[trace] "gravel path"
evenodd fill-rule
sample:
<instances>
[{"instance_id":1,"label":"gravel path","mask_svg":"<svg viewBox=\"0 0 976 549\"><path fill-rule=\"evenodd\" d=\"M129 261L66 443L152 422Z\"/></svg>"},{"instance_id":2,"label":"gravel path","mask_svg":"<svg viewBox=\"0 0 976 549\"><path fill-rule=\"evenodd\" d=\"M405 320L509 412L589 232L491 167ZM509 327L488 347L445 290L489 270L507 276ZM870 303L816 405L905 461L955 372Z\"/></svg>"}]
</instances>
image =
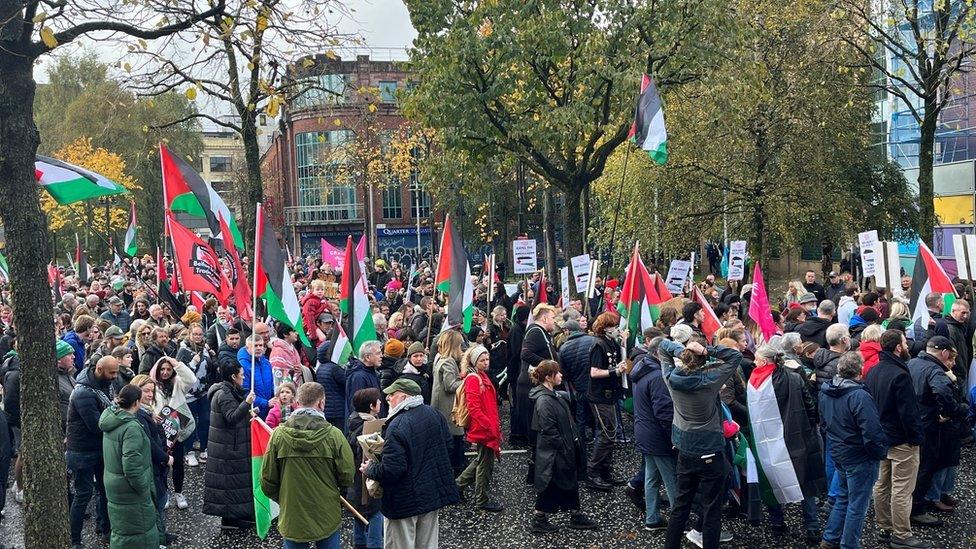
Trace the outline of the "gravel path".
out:
<instances>
[{"instance_id":1,"label":"gravel path","mask_svg":"<svg viewBox=\"0 0 976 549\"><path fill-rule=\"evenodd\" d=\"M663 533L643 531L642 518L620 489L608 494L582 490L583 509L599 521L602 527L599 531L577 531L566 528L545 537L535 536L528 530L535 494L523 482L527 465L526 454L505 454L495 469L492 491L495 498L506 507L506 512L495 515L476 511L472 504L443 509L440 518L441 548L529 548L533 549L663 547ZM282 540L273 529L267 540L260 541L253 532L220 533L219 520L202 514L202 468L190 468L187 472L185 493L190 503L189 510L177 510L174 505L167 511L170 530L180 535L180 541L172 547L221 549L262 547L279 548ZM943 515L947 525L941 529L917 530L916 534L933 542L936 548L971 548L976 546L976 486L976 458L973 447L965 448L955 495L962 503L955 513ZM803 532L798 505L787 506L788 536L775 539L766 526L750 527L742 520L723 519L723 527L733 532L735 539L725 547L803 547ZM8 498L7 510L0 524L0 543L7 547L23 547L21 507ZM619 475L630 475L638 466L639 460L631 444L619 443L615 449L615 468ZM885 547L877 538L872 511L868 515L863 541L865 548ZM343 547L351 547L352 518L346 515L342 532ZM95 540L90 520L85 530L86 548L107 547ZM565 525L568 517L560 516L553 519L556 524ZM821 508L822 524L827 519Z\"/></svg>"}]
</instances>

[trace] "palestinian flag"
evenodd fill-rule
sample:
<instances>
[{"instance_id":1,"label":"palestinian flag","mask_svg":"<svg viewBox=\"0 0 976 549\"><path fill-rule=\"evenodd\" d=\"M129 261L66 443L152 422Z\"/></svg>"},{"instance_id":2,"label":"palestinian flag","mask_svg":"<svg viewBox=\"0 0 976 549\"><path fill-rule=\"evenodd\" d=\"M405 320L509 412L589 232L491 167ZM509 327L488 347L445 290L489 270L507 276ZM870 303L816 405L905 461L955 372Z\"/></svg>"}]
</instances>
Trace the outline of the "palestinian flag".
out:
<instances>
[{"instance_id":1,"label":"palestinian flag","mask_svg":"<svg viewBox=\"0 0 976 549\"><path fill-rule=\"evenodd\" d=\"M0 252L0 282L9 282L10 280L8 263L4 255Z\"/></svg>"},{"instance_id":2,"label":"palestinian flag","mask_svg":"<svg viewBox=\"0 0 976 549\"><path fill-rule=\"evenodd\" d=\"M927 329L930 318L928 310L925 304L925 298L931 293L936 292L945 294L946 306L951 308L951 304L956 298L955 290L951 280L924 241L920 240L910 290L910 311L912 311L912 332L916 326Z\"/></svg>"},{"instance_id":3,"label":"palestinian flag","mask_svg":"<svg viewBox=\"0 0 976 549\"><path fill-rule=\"evenodd\" d=\"M628 344L632 344L644 330L653 326L660 314L655 299L651 278L639 255L638 245L635 244L630 263L627 268L626 274L617 308L620 318L620 328L628 330L630 334Z\"/></svg>"},{"instance_id":4,"label":"palestinian flag","mask_svg":"<svg viewBox=\"0 0 976 549\"><path fill-rule=\"evenodd\" d=\"M46 156L36 155L35 162L35 177L42 186L58 204L64 205L100 197L121 194L128 191L125 187L99 174L90 171L84 168L66 163Z\"/></svg>"},{"instance_id":5,"label":"palestinian flag","mask_svg":"<svg viewBox=\"0 0 976 549\"><path fill-rule=\"evenodd\" d=\"M697 286L693 286L693 298L702 308L705 317L701 327L703 333L709 343L713 343L714 333L721 328L721 322L708 302Z\"/></svg>"},{"instance_id":6,"label":"palestinian flag","mask_svg":"<svg viewBox=\"0 0 976 549\"><path fill-rule=\"evenodd\" d=\"M652 285L658 299L658 303L663 303L672 299L673 297L668 288L663 278L659 273L655 272L653 276Z\"/></svg>"},{"instance_id":7,"label":"palestinian flag","mask_svg":"<svg viewBox=\"0 0 976 549\"><path fill-rule=\"evenodd\" d=\"M226 305L231 291L230 283L225 276L218 256L214 250L198 236L177 222L171 214L167 214L167 222L173 247L175 266L173 276L174 280L178 274L184 290L210 293L215 295L222 305Z\"/></svg>"},{"instance_id":8,"label":"palestinian flag","mask_svg":"<svg viewBox=\"0 0 976 549\"><path fill-rule=\"evenodd\" d=\"M294 289L289 271L285 263L283 252L277 241L274 232L260 203L258 202L256 216L255 270L254 275L255 294L266 301L268 313L271 317L295 329L304 345L311 347L302 323L301 307Z\"/></svg>"},{"instance_id":9,"label":"palestinian flag","mask_svg":"<svg viewBox=\"0 0 976 549\"><path fill-rule=\"evenodd\" d=\"M346 333L351 334L351 350L357 354L363 342L378 339L372 317L372 312L366 292L365 277L353 246L351 235L347 239L343 269L340 284L340 298L339 307L348 328ZM333 346L332 351L336 352L337 348Z\"/></svg>"},{"instance_id":10,"label":"palestinian flag","mask_svg":"<svg viewBox=\"0 0 976 549\"><path fill-rule=\"evenodd\" d=\"M87 254L80 245L80 241L76 232L76 250L74 264L75 271L81 283L86 283L92 277L92 272L88 264L87 258Z\"/></svg>"},{"instance_id":11,"label":"palestinian flag","mask_svg":"<svg viewBox=\"0 0 976 549\"><path fill-rule=\"evenodd\" d=\"M643 75L636 109L635 120L628 136L635 144L648 153L651 160L660 165L665 164L668 158L667 143L667 136L661 99L653 79L647 74Z\"/></svg>"},{"instance_id":12,"label":"palestinian flag","mask_svg":"<svg viewBox=\"0 0 976 549\"><path fill-rule=\"evenodd\" d=\"M129 225L125 234L123 252L130 257L134 257L137 252L137 233L136 210L134 202L130 206L130 214Z\"/></svg>"},{"instance_id":13,"label":"palestinian flag","mask_svg":"<svg viewBox=\"0 0 976 549\"><path fill-rule=\"evenodd\" d=\"M802 432L801 421L807 421L806 417L797 418L783 417L777 396L777 391L785 397L790 390L787 372L778 369L776 364L770 363L756 368L751 372L747 389L747 400L752 434L755 442L755 450L759 464L776 499L780 504L795 503L803 500L800 478L804 475L806 454L797 450L791 451L790 444L796 443L795 435ZM790 433L789 437L784 435Z\"/></svg>"},{"instance_id":14,"label":"palestinian flag","mask_svg":"<svg viewBox=\"0 0 976 549\"><path fill-rule=\"evenodd\" d=\"M251 419L251 430L250 434L252 487L257 535L262 539L266 538L270 529L271 523L279 514L279 505L268 497L263 491L260 480L262 466L272 434L271 428L257 416Z\"/></svg>"},{"instance_id":15,"label":"palestinian flag","mask_svg":"<svg viewBox=\"0 0 976 549\"><path fill-rule=\"evenodd\" d=\"M345 331L340 324L336 324L330 339L330 360L337 365L345 365L348 361L353 352L352 345L347 336Z\"/></svg>"},{"instance_id":16,"label":"palestinian flag","mask_svg":"<svg viewBox=\"0 0 976 549\"><path fill-rule=\"evenodd\" d=\"M464 248L457 229L448 214L445 221L440 247L435 284L437 290L448 294L447 325L451 327L461 325L465 334L471 329L473 314L473 298L474 290L471 280L470 269ZM542 288L539 293L545 292Z\"/></svg>"},{"instance_id":17,"label":"palestinian flag","mask_svg":"<svg viewBox=\"0 0 976 549\"><path fill-rule=\"evenodd\" d=\"M160 152L163 182L163 193L166 211L181 212L197 217L205 218L213 238L220 238L221 233L220 220L225 219L233 236L233 245L240 250L244 250L244 241L232 213L223 200L213 187L202 179L197 171L184 160L174 154L161 143Z\"/></svg>"}]
</instances>

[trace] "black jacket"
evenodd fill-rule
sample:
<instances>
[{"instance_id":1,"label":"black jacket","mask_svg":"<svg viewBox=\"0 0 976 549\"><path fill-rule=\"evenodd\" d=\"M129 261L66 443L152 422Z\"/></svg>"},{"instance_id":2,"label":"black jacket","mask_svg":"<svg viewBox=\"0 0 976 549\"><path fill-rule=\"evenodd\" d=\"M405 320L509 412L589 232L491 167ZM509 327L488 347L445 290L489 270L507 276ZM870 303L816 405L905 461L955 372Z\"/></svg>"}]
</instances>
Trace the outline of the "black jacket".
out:
<instances>
[{"instance_id":1,"label":"black jacket","mask_svg":"<svg viewBox=\"0 0 976 549\"><path fill-rule=\"evenodd\" d=\"M633 394L635 451L645 455L668 456L675 455L671 440L671 430L674 413L673 402L669 391L663 379L661 365L657 359L646 354L635 363L630 375Z\"/></svg>"},{"instance_id":2,"label":"black jacket","mask_svg":"<svg viewBox=\"0 0 976 549\"><path fill-rule=\"evenodd\" d=\"M553 391L542 385L536 385L529 394L535 405L531 427L536 434L535 460L533 486L536 491L541 493L551 484L563 490L577 490L579 480L585 473L585 456L570 409L569 398L565 393Z\"/></svg>"},{"instance_id":3,"label":"black jacket","mask_svg":"<svg viewBox=\"0 0 976 549\"><path fill-rule=\"evenodd\" d=\"M148 438L150 443L151 458L157 494L162 493L166 488L169 455L166 449L166 437L160 425L154 421L151 413L140 406L136 416Z\"/></svg>"},{"instance_id":4,"label":"black jacket","mask_svg":"<svg viewBox=\"0 0 976 549\"><path fill-rule=\"evenodd\" d=\"M151 343L145 350L140 359L139 369L138 373L143 374L148 374L159 359L164 356L175 358L176 351L174 345L168 345L166 349L160 349L156 343Z\"/></svg>"},{"instance_id":5,"label":"black jacket","mask_svg":"<svg viewBox=\"0 0 976 549\"><path fill-rule=\"evenodd\" d=\"M590 367L610 371L609 377L598 378L590 377L587 395L588 401L599 404L614 404L619 399L622 390L620 378L614 369L622 359L620 346L602 337L597 337L595 346L591 349L590 362Z\"/></svg>"},{"instance_id":6,"label":"black jacket","mask_svg":"<svg viewBox=\"0 0 976 549\"><path fill-rule=\"evenodd\" d=\"M440 412L429 406L421 405L401 410L389 419L383 429L384 447L379 461L370 465L365 476L379 481L384 488L381 506L383 515L388 519L399 519L421 515L460 501L447 448L452 444L452 438L445 419Z\"/></svg>"},{"instance_id":7,"label":"black jacket","mask_svg":"<svg viewBox=\"0 0 976 549\"><path fill-rule=\"evenodd\" d=\"M85 368L77 377L77 383L70 397L67 419L66 446L67 451L84 452L102 452L102 432L98 426L98 421L101 414L111 403L114 398L111 390L112 382L99 380L95 377L94 368Z\"/></svg>"},{"instance_id":8,"label":"black jacket","mask_svg":"<svg viewBox=\"0 0 976 549\"><path fill-rule=\"evenodd\" d=\"M817 299L818 303L826 299L826 293L824 287L820 284L816 282L812 283L808 283L804 282L803 287L809 292L814 294Z\"/></svg>"},{"instance_id":9,"label":"black jacket","mask_svg":"<svg viewBox=\"0 0 976 549\"><path fill-rule=\"evenodd\" d=\"M946 374L943 365L938 359L923 351L917 357L908 362L908 366L918 404L918 410L921 423L927 434L932 430L939 428L939 416L951 419L962 419L966 417L969 407L958 401L955 396L956 391L953 384Z\"/></svg>"},{"instance_id":10,"label":"black jacket","mask_svg":"<svg viewBox=\"0 0 976 549\"><path fill-rule=\"evenodd\" d=\"M906 444L917 446L925 441L913 382L907 365L902 359L887 351L882 351L879 363L870 370L865 380L865 385L877 405L881 424L890 447Z\"/></svg>"},{"instance_id":11,"label":"black jacket","mask_svg":"<svg viewBox=\"0 0 976 549\"><path fill-rule=\"evenodd\" d=\"M566 340L559 349L559 360L565 383L571 383L576 393L585 396L589 386L590 357L593 347L596 343L596 338L582 331L578 331L570 334Z\"/></svg>"},{"instance_id":12,"label":"black jacket","mask_svg":"<svg viewBox=\"0 0 976 549\"><path fill-rule=\"evenodd\" d=\"M224 381L211 387L207 395L211 398L211 408L207 466L204 474L203 513L228 519L253 521L254 514L250 446L250 405L245 401L246 394L243 387L239 387L230 382Z\"/></svg>"},{"instance_id":13,"label":"black jacket","mask_svg":"<svg viewBox=\"0 0 976 549\"><path fill-rule=\"evenodd\" d=\"M968 372L972 358L972 335L967 324L960 323L950 316L945 316L945 321L949 337L958 354L953 369L954 374L960 379L964 380L968 377Z\"/></svg>"},{"instance_id":14,"label":"black jacket","mask_svg":"<svg viewBox=\"0 0 976 549\"><path fill-rule=\"evenodd\" d=\"M363 503L364 479L357 466L354 481L347 489L346 498L359 512L367 516L379 511L381 501L366 494L366 504ZM363 462L362 449L356 438L362 433L365 420L354 410L347 419L348 431L347 438L352 450L354 464L359 464Z\"/></svg>"},{"instance_id":15,"label":"black jacket","mask_svg":"<svg viewBox=\"0 0 976 549\"><path fill-rule=\"evenodd\" d=\"M828 327L832 321L813 316L808 319L796 328L796 332L801 335L801 340L805 342L813 342L822 348L828 348L825 334Z\"/></svg>"},{"instance_id":16,"label":"black jacket","mask_svg":"<svg viewBox=\"0 0 976 549\"><path fill-rule=\"evenodd\" d=\"M21 427L20 394L20 371L19 356L15 353L9 353L3 365L0 377L0 383L3 389L3 400L4 410L7 414L7 418L10 426L15 427Z\"/></svg>"},{"instance_id":17,"label":"black jacket","mask_svg":"<svg viewBox=\"0 0 976 549\"><path fill-rule=\"evenodd\" d=\"M837 373L837 368L841 353L835 352L828 348L822 348L814 352L813 359L813 365L816 376L816 384L818 388L825 382L831 382L833 378Z\"/></svg>"}]
</instances>

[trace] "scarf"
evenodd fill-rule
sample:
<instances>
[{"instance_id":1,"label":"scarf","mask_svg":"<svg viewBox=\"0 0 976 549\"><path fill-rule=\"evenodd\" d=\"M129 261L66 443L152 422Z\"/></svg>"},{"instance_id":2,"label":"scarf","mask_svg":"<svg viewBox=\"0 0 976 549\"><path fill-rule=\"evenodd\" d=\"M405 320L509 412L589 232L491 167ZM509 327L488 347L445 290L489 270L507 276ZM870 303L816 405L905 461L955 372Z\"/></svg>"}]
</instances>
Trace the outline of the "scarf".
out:
<instances>
[{"instance_id":1,"label":"scarf","mask_svg":"<svg viewBox=\"0 0 976 549\"><path fill-rule=\"evenodd\" d=\"M390 418L394 417L399 412L419 406L423 404L423 397L419 394L414 396L409 396L394 407L390 409L387 417Z\"/></svg>"},{"instance_id":2,"label":"scarf","mask_svg":"<svg viewBox=\"0 0 976 549\"><path fill-rule=\"evenodd\" d=\"M403 372L409 374L417 375L421 375L421 372L414 367L413 365L408 362L404 364L403 371Z\"/></svg>"}]
</instances>

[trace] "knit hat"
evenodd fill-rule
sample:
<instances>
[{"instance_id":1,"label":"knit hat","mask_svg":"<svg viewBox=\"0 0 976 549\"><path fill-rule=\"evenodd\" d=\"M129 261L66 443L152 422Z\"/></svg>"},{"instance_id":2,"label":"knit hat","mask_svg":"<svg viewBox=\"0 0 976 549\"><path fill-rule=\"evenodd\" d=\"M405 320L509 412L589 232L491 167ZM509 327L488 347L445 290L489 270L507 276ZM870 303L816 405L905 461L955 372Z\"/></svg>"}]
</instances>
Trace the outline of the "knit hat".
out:
<instances>
[{"instance_id":1,"label":"knit hat","mask_svg":"<svg viewBox=\"0 0 976 549\"><path fill-rule=\"evenodd\" d=\"M195 311L188 311L180 318L184 325L188 326L191 324L200 322L202 319L202 315Z\"/></svg>"},{"instance_id":2,"label":"knit hat","mask_svg":"<svg viewBox=\"0 0 976 549\"><path fill-rule=\"evenodd\" d=\"M467 352L470 358L470 362L473 367L481 355L489 352L483 345L475 344L470 346Z\"/></svg>"},{"instance_id":3,"label":"knit hat","mask_svg":"<svg viewBox=\"0 0 976 549\"><path fill-rule=\"evenodd\" d=\"M74 349L70 344L63 340L58 340L56 344L56 355L58 360L70 354L74 354Z\"/></svg>"},{"instance_id":4,"label":"knit hat","mask_svg":"<svg viewBox=\"0 0 976 549\"><path fill-rule=\"evenodd\" d=\"M670 333L671 339L676 342L684 344L690 339L693 334L691 326L684 324L679 324L672 326Z\"/></svg>"},{"instance_id":5,"label":"knit hat","mask_svg":"<svg viewBox=\"0 0 976 549\"><path fill-rule=\"evenodd\" d=\"M812 293L808 292L800 295L799 298L799 303L803 304L806 303L816 303L818 298Z\"/></svg>"},{"instance_id":6,"label":"knit hat","mask_svg":"<svg viewBox=\"0 0 976 549\"><path fill-rule=\"evenodd\" d=\"M317 347L316 354L317 362L321 364L324 363L331 362L331 349L332 345L330 340L326 340Z\"/></svg>"},{"instance_id":7,"label":"knit hat","mask_svg":"<svg viewBox=\"0 0 976 549\"><path fill-rule=\"evenodd\" d=\"M417 353L426 353L424 346L421 342L417 341L411 344L407 350L406 355L407 358Z\"/></svg>"},{"instance_id":8,"label":"knit hat","mask_svg":"<svg viewBox=\"0 0 976 549\"><path fill-rule=\"evenodd\" d=\"M421 395L421 389L419 385L412 380L405 378L400 378L395 381L383 391L384 394L389 395L399 391L411 396Z\"/></svg>"},{"instance_id":9,"label":"knit hat","mask_svg":"<svg viewBox=\"0 0 976 549\"><path fill-rule=\"evenodd\" d=\"M405 348L404 344L399 340L395 339L391 339L386 342L384 349L384 354L397 358L402 357L404 352Z\"/></svg>"}]
</instances>

